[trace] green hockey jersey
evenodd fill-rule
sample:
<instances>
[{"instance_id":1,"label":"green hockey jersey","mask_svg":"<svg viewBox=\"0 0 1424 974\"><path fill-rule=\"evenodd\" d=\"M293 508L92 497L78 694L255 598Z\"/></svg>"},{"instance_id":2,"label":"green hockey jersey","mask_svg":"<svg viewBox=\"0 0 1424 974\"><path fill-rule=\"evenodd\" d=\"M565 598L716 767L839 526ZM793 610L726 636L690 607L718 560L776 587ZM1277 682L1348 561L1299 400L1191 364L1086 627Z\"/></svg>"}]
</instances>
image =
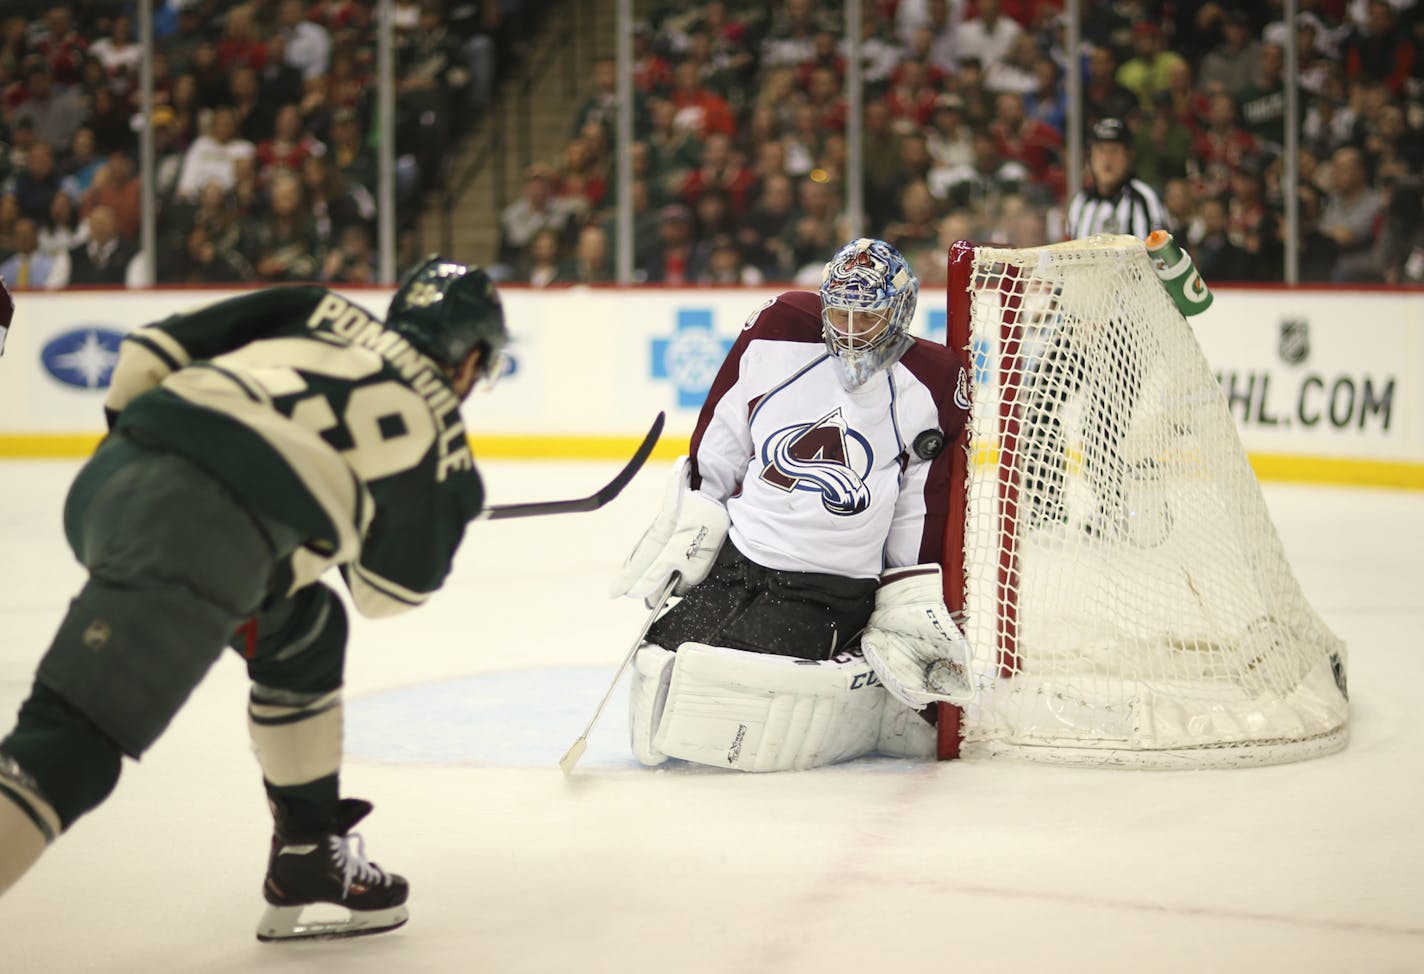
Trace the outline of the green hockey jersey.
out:
<instances>
[{"instance_id":1,"label":"green hockey jersey","mask_svg":"<svg viewBox=\"0 0 1424 974\"><path fill-rule=\"evenodd\" d=\"M459 412L460 402L440 367L358 305L323 287L298 286L266 289L219 302L136 330L123 341L106 404L117 430L186 457L220 479L249 508L297 529L308 541L292 556L290 591L310 583L332 566L340 566L358 610L369 616L388 615L422 603L443 584L467 522L481 510L483 490Z\"/></svg>"}]
</instances>

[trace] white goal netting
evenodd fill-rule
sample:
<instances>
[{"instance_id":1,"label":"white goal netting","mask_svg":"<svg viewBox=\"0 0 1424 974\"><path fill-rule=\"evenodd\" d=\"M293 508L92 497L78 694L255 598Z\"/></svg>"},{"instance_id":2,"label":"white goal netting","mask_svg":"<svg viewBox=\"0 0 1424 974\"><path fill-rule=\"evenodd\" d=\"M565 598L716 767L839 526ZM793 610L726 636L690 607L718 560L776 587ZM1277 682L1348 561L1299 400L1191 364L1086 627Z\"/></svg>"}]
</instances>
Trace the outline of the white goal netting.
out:
<instances>
[{"instance_id":1,"label":"white goal netting","mask_svg":"<svg viewBox=\"0 0 1424 974\"><path fill-rule=\"evenodd\" d=\"M1288 563L1222 394L1187 323L1157 279L1140 240L1113 236L1026 250L964 248L950 275L951 342L965 345L975 371L964 523L964 604L982 692L961 714L962 756L1009 754L1055 762L1167 767L1229 766L1290 761L1338 750L1347 740L1348 707L1344 691L1345 648L1307 603Z\"/></svg>"}]
</instances>

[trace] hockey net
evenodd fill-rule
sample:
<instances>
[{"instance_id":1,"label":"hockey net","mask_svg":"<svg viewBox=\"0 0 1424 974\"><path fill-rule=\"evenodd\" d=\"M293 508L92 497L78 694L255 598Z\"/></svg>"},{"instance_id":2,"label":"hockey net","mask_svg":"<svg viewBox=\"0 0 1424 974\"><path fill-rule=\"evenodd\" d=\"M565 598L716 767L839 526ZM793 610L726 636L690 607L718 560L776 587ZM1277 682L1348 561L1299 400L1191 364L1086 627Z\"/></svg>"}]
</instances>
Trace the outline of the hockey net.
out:
<instances>
[{"instance_id":1,"label":"hockey net","mask_svg":"<svg viewBox=\"0 0 1424 974\"><path fill-rule=\"evenodd\" d=\"M956 244L950 256L949 342L962 350L974 373L969 448L958 462L954 502L947 547L946 598L952 608L964 608L980 691L973 705L941 711L940 757L1008 755L1060 763L1193 768L1279 763L1330 753L1346 744L1345 648L1307 603L1288 563L1225 401L1188 324L1158 280L1142 243L1131 236L1107 236L1017 251Z\"/></svg>"}]
</instances>

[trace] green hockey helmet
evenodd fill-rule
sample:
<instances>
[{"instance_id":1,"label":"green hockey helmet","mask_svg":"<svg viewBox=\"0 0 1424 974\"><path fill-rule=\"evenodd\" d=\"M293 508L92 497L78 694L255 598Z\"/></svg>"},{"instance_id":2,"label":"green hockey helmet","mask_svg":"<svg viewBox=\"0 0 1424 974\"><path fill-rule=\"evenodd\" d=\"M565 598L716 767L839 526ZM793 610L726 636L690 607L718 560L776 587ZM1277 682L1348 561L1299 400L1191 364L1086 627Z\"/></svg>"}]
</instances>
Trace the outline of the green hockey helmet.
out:
<instances>
[{"instance_id":1,"label":"green hockey helmet","mask_svg":"<svg viewBox=\"0 0 1424 974\"><path fill-rule=\"evenodd\" d=\"M502 352L509 338L505 325L502 304L493 282L483 269L433 255L406 274L390 303L386 326L405 337L411 344L441 365L455 368L476 348L484 348L481 370L485 377L492 378L499 367Z\"/></svg>"}]
</instances>

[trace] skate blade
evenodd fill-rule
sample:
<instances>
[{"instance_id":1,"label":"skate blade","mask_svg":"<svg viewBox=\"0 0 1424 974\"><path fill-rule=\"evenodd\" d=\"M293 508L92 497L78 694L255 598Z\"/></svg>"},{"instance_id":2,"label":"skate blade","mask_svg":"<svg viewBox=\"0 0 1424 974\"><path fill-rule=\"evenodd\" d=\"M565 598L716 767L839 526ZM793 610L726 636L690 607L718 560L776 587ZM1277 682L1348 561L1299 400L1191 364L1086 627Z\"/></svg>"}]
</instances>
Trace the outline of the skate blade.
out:
<instances>
[{"instance_id":1,"label":"skate blade","mask_svg":"<svg viewBox=\"0 0 1424 974\"><path fill-rule=\"evenodd\" d=\"M275 942L297 940L329 940L376 934L400 927L408 921L408 910L405 904L383 910L353 911L331 904L318 903L298 906L268 906L259 923L256 935L260 942Z\"/></svg>"}]
</instances>

